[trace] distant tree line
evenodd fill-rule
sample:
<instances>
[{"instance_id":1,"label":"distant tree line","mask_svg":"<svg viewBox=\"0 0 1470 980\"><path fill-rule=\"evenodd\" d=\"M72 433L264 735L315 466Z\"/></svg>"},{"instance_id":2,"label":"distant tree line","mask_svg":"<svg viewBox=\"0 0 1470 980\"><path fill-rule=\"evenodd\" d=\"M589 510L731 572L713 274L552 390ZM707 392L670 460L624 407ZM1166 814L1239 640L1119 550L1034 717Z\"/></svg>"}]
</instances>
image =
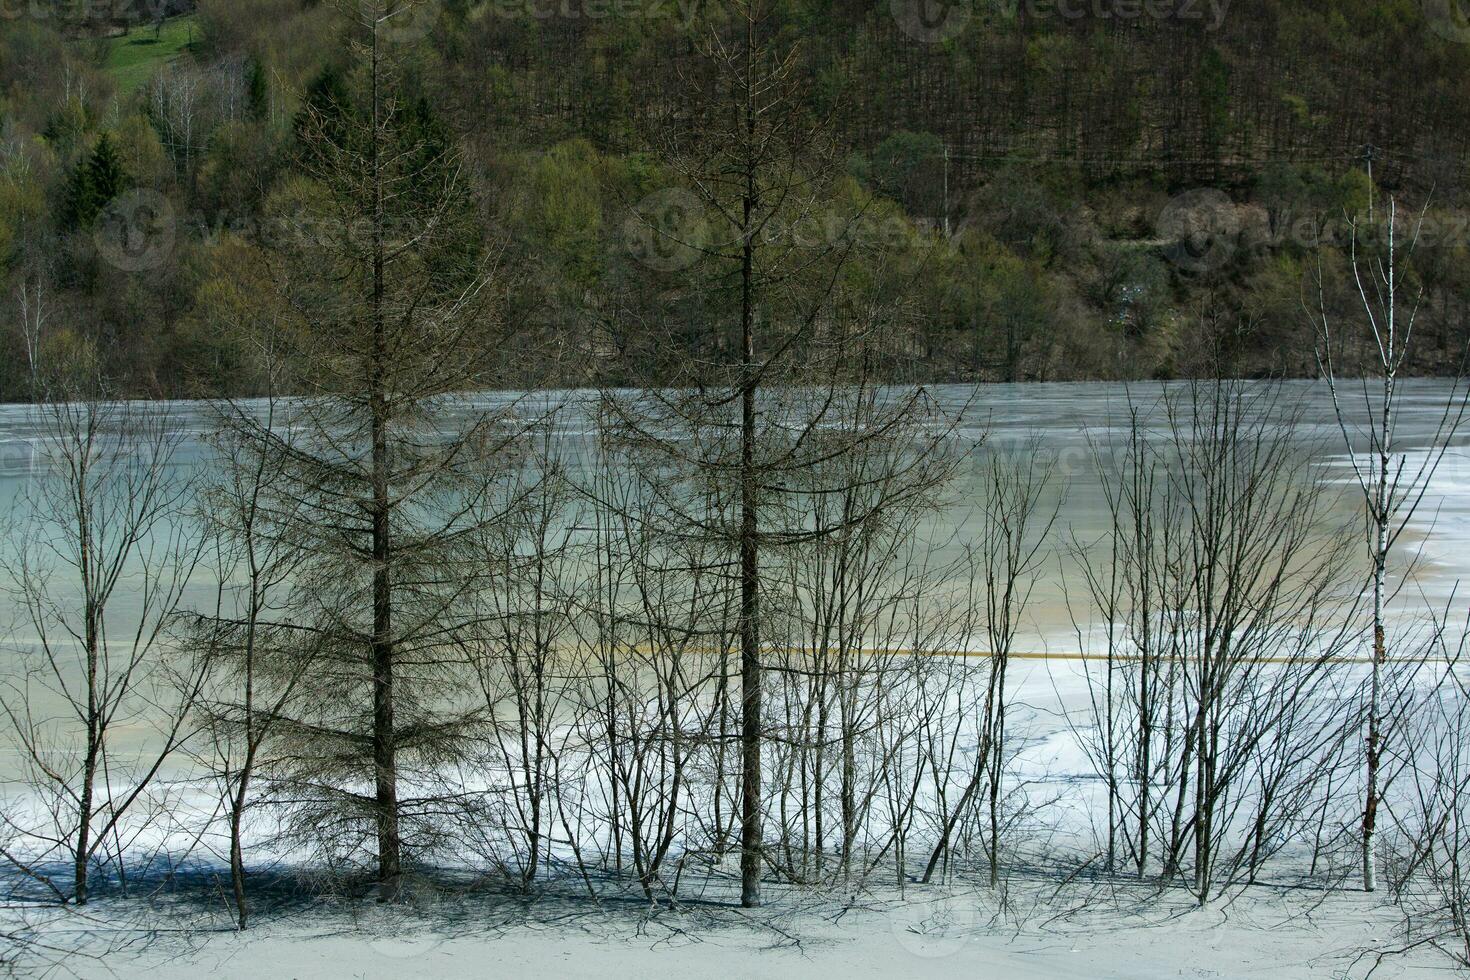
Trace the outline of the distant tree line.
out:
<instances>
[{"instance_id":1,"label":"distant tree line","mask_svg":"<svg viewBox=\"0 0 1470 980\"><path fill-rule=\"evenodd\" d=\"M885 253L880 267L857 255L852 272L906 284L917 352L931 380L990 381L1192 376L1223 353L1239 375L1315 373L1311 320L1302 314L1302 282L1318 264L1343 267L1346 222L1389 191L1436 229L1410 273L1427 291L1421 328L1429 339L1404 370L1429 374L1453 369L1469 297L1463 159L1470 133L1470 50L1427 4L1237 0L1216 13L1205 3L1159 18L1098 5L954 4L939 36L908 18L904 2L784 0L769 13L774 34L801 42L802 112L826 123L841 178L826 185L831 212L861 202L863 234ZM111 67L118 30L76 16L99 5L34 4L0 24L0 398L26 400L36 360L92 359L130 394L181 396L261 391L259 356L235 325L256 290L229 281L244 255L331 236L331 225L296 206L305 107L348 69L352 3L202 0L187 13L150 4L116 5L108 24L140 26L163 14L193 17L197 40L135 88L121 88ZM679 181L659 157L656 134L689 105L698 52L690 8L655 3L533 16L523 4L422 0L383 41L403 63L394 96L463 153L463 177L481 203L472 218L525 272L507 299L523 332L501 382L580 385L647 378L617 354L640 343L606 315L621 304L655 305L671 271L634 248L651 202L697 233L709 215L681 215L665 196ZM688 333L710 332L697 306L674 312ZM812 222L804 234L829 235L832 225ZM1348 351L1338 367L1355 371L1359 354ZM1328 302L1352 304L1346 288Z\"/></svg>"}]
</instances>

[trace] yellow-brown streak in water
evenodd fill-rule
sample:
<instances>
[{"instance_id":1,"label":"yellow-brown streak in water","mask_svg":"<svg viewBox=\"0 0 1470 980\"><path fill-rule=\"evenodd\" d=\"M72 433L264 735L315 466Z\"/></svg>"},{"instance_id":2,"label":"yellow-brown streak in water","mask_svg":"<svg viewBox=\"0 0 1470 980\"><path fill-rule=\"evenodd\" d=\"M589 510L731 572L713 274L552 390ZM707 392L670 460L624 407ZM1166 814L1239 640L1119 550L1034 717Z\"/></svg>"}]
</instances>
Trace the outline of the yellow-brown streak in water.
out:
<instances>
[{"instance_id":1,"label":"yellow-brown streak in water","mask_svg":"<svg viewBox=\"0 0 1470 980\"><path fill-rule=\"evenodd\" d=\"M1109 658L1107 654L1089 654L1074 652L1054 652L1012 651L1009 658L1023 660L1088 661L1106 662ZM832 656L836 653L903 656L913 655L917 652L906 648L856 648L843 651L828 651ZM1234 660L1234 663L1275 664L1310 663L1314 659L1307 657L1279 657L1247 657ZM987 658L993 655L988 651L950 650L916 651L922 655L968 658ZM1325 659L1326 663L1347 665L1356 664L1369 665L1372 661L1370 657L1332 657ZM785 648L765 647L763 652L796 655L812 652L799 648ZM720 652L713 648L702 647L698 648L687 647L679 651L685 654L706 655ZM1119 662L1138 661L1141 657L1131 654L1114 654L1112 659ZM1426 658L1417 662L1443 664L1452 662L1444 658ZM640 643L636 648L638 652L648 654L657 652ZM1390 662L1407 663L1416 662L1408 658L1390 658ZM1176 659L1185 660L1190 658L1182 657Z\"/></svg>"}]
</instances>

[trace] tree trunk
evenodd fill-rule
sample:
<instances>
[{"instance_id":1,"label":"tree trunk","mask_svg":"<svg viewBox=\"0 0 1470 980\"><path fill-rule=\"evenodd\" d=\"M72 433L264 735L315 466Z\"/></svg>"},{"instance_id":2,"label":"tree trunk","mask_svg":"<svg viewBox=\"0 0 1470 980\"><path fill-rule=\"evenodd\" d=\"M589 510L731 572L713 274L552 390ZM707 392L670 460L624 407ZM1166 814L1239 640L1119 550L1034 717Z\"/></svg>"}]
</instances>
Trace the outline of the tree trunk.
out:
<instances>
[{"instance_id":1,"label":"tree trunk","mask_svg":"<svg viewBox=\"0 0 1470 980\"><path fill-rule=\"evenodd\" d=\"M91 847L91 822L94 805L94 788L102 739L101 707L98 702L99 644L96 613L89 595L86 601L85 643L87 654L87 742L78 807L78 821L76 845L74 856L74 881L73 902L80 907L88 902L88 860ZM86 506L79 506L78 511L82 518L81 554L82 568L90 570L90 540L86 525Z\"/></svg>"},{"instance_id":2,"label":"tree trunk","mask_svg":"<svg viewBox=\"0 0 1470 980\"><path fill-rule=\"evenodd\" d=\"M741 603L740 612L742 699L742 809L741 906L754 907L761 904L760 884L762 839L761 824L762 797L761 782L761 669L759 645L759 567L755 448L755 402L757 378L755 358L753 294L754 231L753 224L757 193L755 179L755 111L753 85L754 24L747 20L745 43L744 104L747 155L742 225L741 308L742 357L741 389L741 499L740 558Z\"/></svg>"},{"instance_id":3,"label":"tree trunk","mask_svg":"<svg viewBox=\"0 0 1470 980\"><path fill-rule=\"evenodd\" d=\"M1362 855L1363 887L1365 892L1376 891L1376 866L1373 855L1379 794L1378 780L1381 750L1379 716L1380 674L1385 655L1385 640L1380 608L1382 572L1380 567L1375 579L1375 608L1374 643L1366 754L1366 798L1363 819L1362 842Z\"/></svg>"},{"instance_id":4,"label":"tree trunk","mask_svg":"<svg viewBox=\"0 0 1470 980\"><path fill-rule=\"evenodd\" d=\"M759 569L757 509L754 466L755 412L753 330L750 290L751 264L751 242L747 239L742 270L743 286L742 333L743 338L742 445L740 560L741 599L740 612L742 699L742 805L741 900L744 908L760 905L761 817L761 672L758 623L759 601ZM752 204L748 197L746 203L747 228Z\"/></svg>"},{"instance_id":5,"label":"tree trunk","mask_svg":"<svg viewBox=\"0 0 1470 980\"><path fill-rule=\"evenodd\" d=\"M230 814L230 862L232 890L236 908L237 929L244 931L248 926L248 907L245 886L245 877L241 839L241 824L248 783L248 761L247 769L241 773L240 780Z\"/></svg>"},{"instance_id":6,"label":"tree trunk","mask_svg":"<svg viewBox=\"0 0 1470 980\"><path fill-rule=\"evenodd\" d=\"M387 436L388 412L385 372L388 356L384 307L385 273L384 191L381 170L381 138L378 35L374 29L372 47L372 174L374 201L373 238L373 338L370 397L372 450L372 555L373 627L371 647L374 697L373 744L380 900L395 898L401 870L396 778L396 737L394 713L394 652L392 638L392 602L389 475Z\"/></svg>"},{"instance_id":7,"label":"tree trunk","mask_svg":"<svg viewBox=\"0 0 1470 980\"><path fill-rule=\"evenodd\" d=\"M74 862L74 879L73 902L79 906L86 905L88 900L88 857L91 844L90 836L96 766L95 751L90 745L85 763L78 812L78 823Z\"/></svg>"},{"instance_id":8,"label":"tree trunk","mask_svg":"<svg viewBox=\"0 0 1470 980\"><path fill-rule=\"evenodd\" d=\"M1388 485L1392 410L1394 397L1394 374L1391 360L1385 370L1384 405L1380 423L1377 484L1374 501L1375 532L1373 598L1373 642L1366 750L1366 794L1362 831L1362 863L1364 892L1376 891L1376 868L1373 853L1379 795L1379 770L1381 753L1380 706L1382 669L1387 657L1384 622L1384 604L1389 537Z\"/></svg>"}]
</instances>

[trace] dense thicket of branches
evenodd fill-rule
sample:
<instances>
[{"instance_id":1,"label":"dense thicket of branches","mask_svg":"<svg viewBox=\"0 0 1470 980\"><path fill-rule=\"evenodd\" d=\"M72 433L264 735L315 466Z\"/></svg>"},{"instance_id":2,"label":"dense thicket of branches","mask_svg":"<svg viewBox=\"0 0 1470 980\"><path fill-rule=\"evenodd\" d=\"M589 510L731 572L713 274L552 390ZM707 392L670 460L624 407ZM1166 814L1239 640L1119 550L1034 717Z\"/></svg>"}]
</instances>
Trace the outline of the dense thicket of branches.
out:
<instances>
[{"instance_id":1,"label":"dense thicket of branches","mask_svg":"<svg viewBox=\"0 0 1470 980\"><path fill-rule=\"evenodd\" d=\"M1305 477L1306 459L1287 436L1297 415L1268 391L1215 383L1165 393L1161 415L1171 437L1158 446L1143 437L1137 412L1104 470L1104 490L1113 529L1102 539L1077 549L1093 605L1106 611L1093 637L1099 661L1087 669L1090 697L1085 740L1107 791L1107 865L1112 869L1129 868L1141 878L1154 866L1170 876L1192 868L1192 886L1202 904L1223 884L1255 879L1267 860L1338 803L1330 787L1350 782L1347 746L1356 712L1353 692L1333 666L1354 649L1354 594L1340 585L1351 578L1346 528L1332 514L1332 492Z\"/></svg>"},{"instance_id":2,"label":"dense thicket of branches","mask_svg":"<svg viewBox=\"0 0 1470 980\"><path fill-rule=\"evenodd\" d=\"M79 903L162 857L216 847L230 865L237 925L249 923L249 869L269 855L395 899L411 874L453 862L530 892L567 880L596 898L625 888L656 904L700 894L754 903L780 890L987 883L1004 904L1014 870L1094 871L1186 890L1201 904L1269 878L1343 888L1361 866L1362 732L1372 711L1389 731L1377 777L1383 823L1375 850L1413 940L1465 947L1463 635L1440 612L1420 635L1397 629L1396 656L1374 670L1351 523L1300 447L1301 418L1276 384L1214 381L1164 387L1158 401L1133 400L1101 467L1110 528L1096 542L1053 530L1058 486L1045 446L1013 452L958 442L939 411L915 414L910 388L791 385L761 395L757 459L789 461L791 470L761 468L755 715L745 689L749 627L738 479L723 478L740 427L670 412L710 396L665 393L541 398L512 430L507 414L467 416L502 436L465 446L453 404L421 445L429 460L464 453L443 491L404 495L389 538L408 558L352 559L372 548L371 439L348 440L351 403L334 397L223 405L207 482L169 465L177 428L94 398L46 407L35 491L16 516L29 546L4 567L22 618L7 644L5 725L23 764L6 778L1 851L20 893ZM1082 663L1047 665L1055 682L1073 672L1086 701L1064 701L1051 731L1071 729L1099 776L1069 815L1050 809L1034 756L1037 689L1017 697L1014 661L1040 579L1054 560L1076 565ZM220 808L183 806L180 789L202 776L220 789ZM377 569L390 569L391 632L378 627ZM140 607L117 583L142 583ZM211 586L185 604L186 582ZM359 486L347 505L333 486Z\"/></svg>"}]
</instances>

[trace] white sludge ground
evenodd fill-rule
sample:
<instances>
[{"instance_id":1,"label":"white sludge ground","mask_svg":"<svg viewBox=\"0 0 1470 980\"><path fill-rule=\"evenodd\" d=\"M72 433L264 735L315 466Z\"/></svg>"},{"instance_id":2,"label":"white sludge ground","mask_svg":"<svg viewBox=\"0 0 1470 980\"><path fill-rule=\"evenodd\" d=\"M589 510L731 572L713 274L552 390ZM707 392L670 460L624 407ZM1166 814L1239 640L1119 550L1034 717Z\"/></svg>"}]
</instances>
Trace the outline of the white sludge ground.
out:
<instances>
[{"instance_id":1,"label":"white sludge ground","mask_svg":"<svg viewBox=\"0 0 1470 980\"><path fill-rule=\"evenodd\" d=\"M1364 977L1449 976L1448 959L1429 946L1378 958L1405 945L1400 916L1385 897L1268 883L1228 893L1200 911L1185 892L1116 880L1060 880L1055 869L1010 875L1003 912L991 890L977 885L898 885L881 870L859 896L788 891L769 885L769 907L748 912L735 907L736 885L727 874L683 881L684 904L653 910L627 891L594 903L571 873L530 900L498 891L416 881L405 905L383 906L270 886L268 872L255 881L255 924L244 934L232 930L219 843L206 838L192 852L210 865L180 883L152 882L129 898L100 897L82 913L38 909L23 917L32 937L57 950L22 965L56 967L62 975L192 980L206 976L253 978L494 978L506 977L809 978L925 977L1012 978ZM1076 662L1029 660L1016 667L1017 715L1029 741L1012 778L1028 780L1030 799L1048 801L1038 819L1079 845L1095 840L1088 797L1099 789L1066 714L1085 710L1085 687ZM140 837L136 847L184 850L187 841ZM213 803L197 789L184 796L202 819Z\"/></svg>"},{"instance_id":2,"label":"white sludge ground","mask_svg":"<svg viewBox=\"0 0 1470 980\"><path fill-rule=\"evenodd\" d=\"M304 915L263 924L244 933L153 937L147 945L110 953L97 960L69 959L67 969L83 977L130 976L185 980L206 976L260 978L495 978L525 977L790 978L794 980L922 977L1011 978L1283 978L1364 976L1376 961L1364 945L1391 939L1393 914L1364 895L1340 894L1318 907L1273 896L1251 897L1203 912L1154 901L1128 913L1129 896L1098 896L1058 918L1056 911L1018 929L973 922L954 912L975 896L912 890L906 903L846 911L841 906L769 916L736 912L662 913L655 919L592 909L546 910L544 921L512 924L471 917L450 927L394 911L390 919L370 908L358 916ZM1451 975L1431 950L1385 959L1372 976L1388 978Z\"/></svg>"}]
</instances>

